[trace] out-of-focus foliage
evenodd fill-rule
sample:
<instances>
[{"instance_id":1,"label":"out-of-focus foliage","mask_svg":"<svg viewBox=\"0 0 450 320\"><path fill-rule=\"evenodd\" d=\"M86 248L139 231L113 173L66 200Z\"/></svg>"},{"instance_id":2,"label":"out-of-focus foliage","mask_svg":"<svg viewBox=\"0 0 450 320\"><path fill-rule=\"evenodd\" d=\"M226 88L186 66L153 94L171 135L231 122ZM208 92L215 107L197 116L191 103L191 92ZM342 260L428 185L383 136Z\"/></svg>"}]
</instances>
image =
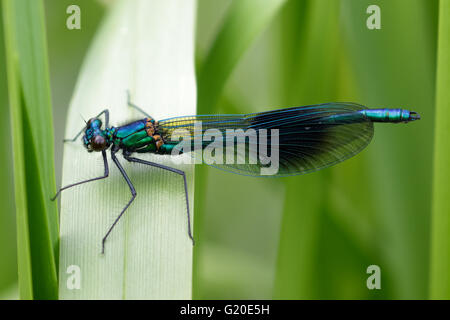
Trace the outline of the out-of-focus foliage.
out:
<instances>
[{"instance_id":1,"label":"out-of-focus foliage","mask_svg":"<svg viewBox=\"0 0 450 320\"><path fill-rule=\"evenodd\" d=\"M17 271L16 240L14 206L13 184L11 166L12 168L12 157L10 127L10 122L8 106L7 84L6 73L6 66L3 62L5 61L3 23L2 15L0 13L0 109L2 116L0 119L0 140L3 147L3 155L0 159L0 201L2 208L0 211L0 242L1 246L0 253L0 299L3 298L3 294L4 290L8 290L17 280Z\"/></svg>"}]
</instances>

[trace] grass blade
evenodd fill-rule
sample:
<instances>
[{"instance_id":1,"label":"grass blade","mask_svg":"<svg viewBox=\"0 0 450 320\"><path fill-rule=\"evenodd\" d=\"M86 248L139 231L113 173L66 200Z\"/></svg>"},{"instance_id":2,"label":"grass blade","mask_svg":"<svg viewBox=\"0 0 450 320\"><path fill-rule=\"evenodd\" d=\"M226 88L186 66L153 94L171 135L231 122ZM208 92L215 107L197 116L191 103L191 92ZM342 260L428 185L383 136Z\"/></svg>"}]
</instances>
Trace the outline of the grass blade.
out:
<instances>
[{"instance_id":1,"label":"grass blade","mask_svg":"<svg viewBox=\"0 0 450 320\"><path fill-rule=\"evenodd\" d=\"M450 180L450 94L449 90L450 84L450 1L442 0L440 2L437 74L435 130L434 164L432 213L432 224L431 273L430 297L433 299L450 299L450 279L449 275L450 265L450 220L449 216L450 208L450 190L447 185Z\"/></svg>"},{"instance_id":2,"label":"grass blade","mask_svg":"<svg viewBox=\"0 0 450 320\"><path fill-rule=\"evenodd\" d=\"M178 175L155 168L128 163L118 154L119 160L135 186L138 196L113 231L106 243L105 254L101 256L101 240L121 210L131 197L129 189L111 160L109 179L86 184L63 192L61 202L61 216L60 299L190 299L192 286L192 244L187 234L186 206L182 178ZM126 90L130 90L134 102L157 119L161 119L186 114L195 114L196 94L194 71L194 33L195 1L127 1L121 0L114 3L85 60L70 106L66 131L67 137L72 137L85 125L79 117L91 118L107 107L110 111L110 121L112 125L119 125L128 120L137 119L144 116L126 105ZM103 164L100 153L87 153L79 141L65 144L63 167L63 185L87 179L103 174ZM66 272L71 265L79 266L81 273L81 289L70 290L66 285L70 275ZM188 187L191 205L193 198L193 167L189 165L175 166L186 172L188 177ZM174 167L173 163L165 157L138 154L140 158Z\"/></svg>"},{"instance_id":3,"label":"grass blade","mask_svg":"<svg viewBox=\"0 0 450 320\"><path fill-rule=\"evenodd\" d=\"M55 254L58 242L57 205L49 200L55 189L53 159L53 138L51 105L43 5L42 1L10 0L2 0L4 18L8 80L13 136L14 169L18 243L18 267L20 296L24 299L53 299L57 297L57 279Z\"/></svg>"},{"instance_id":4,"label":"grass blade","mask_svg":"<svg viewBox=\"0 0 450 320\"><path fill-rule=\"evenodd\" d=\"M2 203L2 209L0 212L0 243L3 244L0 253L0 261L3 261L0 265L0 292L7 290L13 284L17 286L17 252L16 239L17 239L15 218L13 185L12 162L11 133L9 108L8 103L7 84L4 43L3 20L2 15L0 15L0 111L3 116L0 120L0 141L4 148L4 154L0 161L0 203Z\"/></svg>"}]
</instances>

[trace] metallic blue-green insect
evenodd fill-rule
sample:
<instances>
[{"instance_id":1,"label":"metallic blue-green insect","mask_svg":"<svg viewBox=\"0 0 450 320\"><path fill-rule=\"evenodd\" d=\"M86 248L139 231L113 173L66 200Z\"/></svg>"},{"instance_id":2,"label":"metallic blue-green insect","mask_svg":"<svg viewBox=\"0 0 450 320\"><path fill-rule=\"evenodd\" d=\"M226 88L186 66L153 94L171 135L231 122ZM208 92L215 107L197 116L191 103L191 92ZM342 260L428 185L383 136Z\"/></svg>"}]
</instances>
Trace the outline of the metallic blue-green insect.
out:
<instances>
[{"instance_id":1,"label":"metallic blue-green insect","mask_svg":"<svg viewBox=\"0 0 450 320\"><path fill-rule=\"evenodd\" d=\"M173 172L183 177L187 210L188 237L194 241L191 231L187 184L184 171L156 163L143 160L132 156L133 153L152 153L170 156L179 143L179 139L172 140L172 136L179 128L184 130L184 140L189 139L194 143L196 137L195 124L201 121L202 127L200 134L204 134L210 129L215 129L225 134L226 130L254 129L257 135L265 130L277 129L278 137L277 151L279 158L278 171L272 177L296 175L312 172L331 166L352 157L366 147L371 140L374 132L373 122L405 123L420 119L417 113L402 109L370 109L354 103L330 103L289 108L265 112L242 115L196 115L156 121L141 109L128 100L128 104L146 115L145 118L117 127L109 126L109 111L105 110L87 122L85 127L73 138L64 141L75 141L84 131L83 144L89 152L102 152L104 163L104 175L62 187L53 199L57 197L61 191L74 186L108 177L109 171L106 150L110 149L111 158L125 179L131 191L131 198L109 229L102 240L102 254L104 250L105 242L112 230L135 198L137 193L127 174L116 157L116 153L121 150L125 160L155 167ZM235 173L253 176L261 176L261 170L266 164L258 158L256 163L251 164L233 163L212 164L219 168ZM233 140L235 152L247 152L251 143L258 144L258 138L252 142L248 140L243 141ZM247 147L239 149L236 145L243 142ZM99 118L103 114L105 118L105 126ZM203 142L200 148L206 148L208 144ZM222 143L226 144L226 138Z\"/></svg>"}]
</instances>

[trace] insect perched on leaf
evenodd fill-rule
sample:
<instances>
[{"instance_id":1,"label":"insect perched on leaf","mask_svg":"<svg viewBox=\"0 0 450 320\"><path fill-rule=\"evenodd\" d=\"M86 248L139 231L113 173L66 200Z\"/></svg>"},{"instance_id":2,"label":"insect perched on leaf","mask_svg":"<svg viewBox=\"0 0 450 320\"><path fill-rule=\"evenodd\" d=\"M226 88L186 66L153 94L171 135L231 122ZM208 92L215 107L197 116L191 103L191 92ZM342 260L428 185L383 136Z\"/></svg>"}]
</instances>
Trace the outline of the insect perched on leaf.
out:
<instances>
[{"instance_id":1,"label":"insect perched on leaf","mask_svg":"<svg viewBox=\"0 0 450 320\"><path fill-rule=\"evenodd\" d=\"M128 105L144 113L146 117L118 127L109 126L109 111L105 110L87 122L85 127L73 138L64 141L74 141L83 133L83 144L89 152L95 151L102 153L104 164L104 175L62 187L55 196L53 200L64 190L80 184L107 178L109 173L106 150L110 149L111 158L128 184L131 194L131 198L110 227L102 240L102 253L104 253L105 242L113 229L137 195L135 188L116 156L121 149L125 160L163 169L177 174L183 179L187 211L188 236L194 242L191 230L187 185L185 171L132 156L133 153L151 153L168 156L183 153L203 153L203 162L231 172L253 176L268 176L277 177L303 174L319 170L341 162L355 155L367 146L374 133L373 122L405 123L420 119L417 113L402 109L370 109L354 103L330 103L289 108L265 112L240 115L199 115L179 117L156 121L137 106L131 103L128 95ZM104 127L100 118L103 114L105 119Z\"/></svg>"}]
</instances>

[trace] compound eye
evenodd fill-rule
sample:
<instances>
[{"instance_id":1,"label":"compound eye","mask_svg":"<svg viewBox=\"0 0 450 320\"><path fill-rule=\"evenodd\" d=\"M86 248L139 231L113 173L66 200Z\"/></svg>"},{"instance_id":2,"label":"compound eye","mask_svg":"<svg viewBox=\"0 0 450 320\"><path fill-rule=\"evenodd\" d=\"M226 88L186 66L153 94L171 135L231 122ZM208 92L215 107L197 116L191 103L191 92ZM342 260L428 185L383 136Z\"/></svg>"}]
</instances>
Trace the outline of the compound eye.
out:
<instances>
[{"instance_id":1,"label":"compound eye","mask_svg":"<svg viewBox=\"0 0 450 320\"><path fill-rule=\"evenodd\" d=\"M89 128L93 126L94 127L101 127L102 123L102 121L100 119L96 118L91 118L86 124L86 128Z\"/></svg>"},{"instance_id":2,"label":"compound eye","mask_svg":"<svg viewBox=\"0 0 450 320\"><path fill-rule=\"evenodd\" d=\"M87 126L89 128L94 120L95 120L95 118L91 118L91 120L90 118L86 124L86 128Z\"/></svg>"},{"instance_id":3,"label":"compound eye","mask_svg":"<svg viewBox=\"0 0 450 320\"><path fill-rule=\"evenodd\" d=\"M101 151L105 149L107 143L105 138L99 135L96 135L91 141L91 146L94 151Z\"/></svg>"}]
</instances>

